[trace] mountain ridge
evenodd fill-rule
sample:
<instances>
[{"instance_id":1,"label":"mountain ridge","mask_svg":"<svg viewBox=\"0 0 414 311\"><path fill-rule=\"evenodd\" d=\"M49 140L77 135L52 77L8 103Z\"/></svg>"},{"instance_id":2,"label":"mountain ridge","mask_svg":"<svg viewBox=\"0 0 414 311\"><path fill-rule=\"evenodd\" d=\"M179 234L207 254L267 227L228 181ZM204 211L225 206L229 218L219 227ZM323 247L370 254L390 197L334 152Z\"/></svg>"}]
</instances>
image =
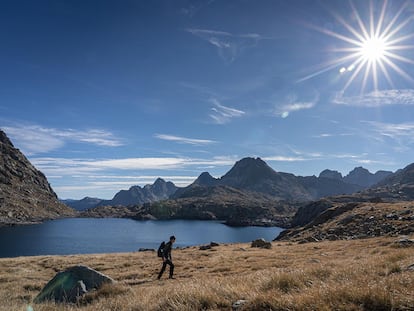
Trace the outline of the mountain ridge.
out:
<instances>
[{"instance_id":1,"label":"mountain ridge","mask_svg":"<svg viewBox=\"0 0 414 311\"><path fill-rule=\"evenodd\" d=\"M49 219L71 216L75 215L74 211L59 201L56 194L53 190L44 174L35 168L19 149L15 148L11 141L4 132L0 129L0 225L24 224L43 221Z\"/></svg>"}]
</instances>

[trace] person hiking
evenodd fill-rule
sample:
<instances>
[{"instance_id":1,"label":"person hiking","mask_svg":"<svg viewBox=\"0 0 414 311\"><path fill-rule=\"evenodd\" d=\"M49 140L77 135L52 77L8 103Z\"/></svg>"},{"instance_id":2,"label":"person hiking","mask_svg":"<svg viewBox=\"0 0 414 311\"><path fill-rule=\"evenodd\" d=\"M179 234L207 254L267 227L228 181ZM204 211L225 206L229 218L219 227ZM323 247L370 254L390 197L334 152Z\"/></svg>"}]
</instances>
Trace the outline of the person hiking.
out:
<instances>
[{"instance_id":1,"label":"person hiking","mask_svg":"<svg viewBox=\"0 0 414 311\"><path fill-rule=\"evenodd\" d=\"M159 280L163 274L165 270L167 265L171 266L170 267L169 276L170 279L174 279L173 275L174 269L174 265L172 261L171 253L172 247L176 239L175 236L171 236L169 242L166 243L162 253L162 257L163 263L162 267L158 275L157 279Z\"/></svg>"}]
</instances>

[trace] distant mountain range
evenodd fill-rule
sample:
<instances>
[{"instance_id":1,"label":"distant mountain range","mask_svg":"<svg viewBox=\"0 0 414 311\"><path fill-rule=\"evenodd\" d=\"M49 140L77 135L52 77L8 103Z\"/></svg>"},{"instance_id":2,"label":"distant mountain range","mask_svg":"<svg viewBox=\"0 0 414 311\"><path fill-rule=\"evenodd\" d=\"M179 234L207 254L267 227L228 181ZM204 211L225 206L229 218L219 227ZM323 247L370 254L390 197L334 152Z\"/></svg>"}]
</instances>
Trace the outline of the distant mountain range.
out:
<instances>
[{"instance_id":1,"label":"distant mountain range","mask_svg":"<svg viewBox=\"0 0 414 311\"><path fill-rule=\"evenodd\" d=\"M159 179L152 185L147 185L142 188L135 186L116 194L114 199L106 201L102 200L96 206L117 206L121 208L100 208L95 211L89 209L87 213L83 213L85 217L108 215L119 217L136 213L133 218L142 219L220 219L234 225L259 224L290 226L290 220L301 206L324 197L339 195L349 195L360 192L368 187L392 175L392 172L381 171L374 174L361 167L356 168L343 178L339 172L327 170L323 171L318 177L314 176L303 177L281 172L276 172L260 158L244 158L239 161L224 175L220 178L215 178L207 172L203 172L192 184L183 188L178 188ZM130 206L128 211L120 207Z\"/></svg>"},{"instance_id":2,"label":"distant mountain range","mask_svg":"<svg viewBox=\"0 0 414 311\"><path fill-rule=\"evenodd\" d=\"M152 185L148 184L143 187L135 186L130 187L129 190L122 190L115 194L114 198L110 200L105 200L103 199L86 197L80 200L62 200L63 203L79 211L83 211L92 208L100 206L119 206L140 205L145 203L149 203L167 199L179 189L171 182L167 182L160 178L158 178Z\"/></svg>"},{"instance_id":3,"label":"distant mountain range","mask_svg":"<svg viewBox=\"0 0 414 311\"><path fill-rule=\"evenodd\" d=\"M259 193L271 200L302 202L314 200L327 196L339 194L348 194L360 191L382 180L393 172L381 171L374 174L361 167L356 168L344 177L338 171L325 170L320 173L319 177L313 176L304 177L282 172L276 172L260 158L245 158L238 161L222 178L214 178L208 172L204 172L189 186L182 188L178 188L171 182L167 182L159 178L151 185L141 186L133 186L128 190L122 190L116 194L112 200L104 200L92 198L85 198L81 200L65 200L64 203L78 210L82 210L99 206L125 206L156 202L161 200L197 197L208 197L212 187L221 187L221 194L232 188L249 193Z\"/></svg>"}]
</instances>

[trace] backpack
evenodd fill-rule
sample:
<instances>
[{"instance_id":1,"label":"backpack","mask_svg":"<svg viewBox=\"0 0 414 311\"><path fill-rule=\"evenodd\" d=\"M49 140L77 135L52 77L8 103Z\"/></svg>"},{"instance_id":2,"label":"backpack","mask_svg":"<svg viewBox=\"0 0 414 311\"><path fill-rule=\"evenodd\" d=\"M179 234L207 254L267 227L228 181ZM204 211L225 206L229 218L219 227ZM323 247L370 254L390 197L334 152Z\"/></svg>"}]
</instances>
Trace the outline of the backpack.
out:
<instances>
[{"instance_id":1,"label":"backpack","mask_svg":"<svg viewBox=\"0 0 414 311\"><path fill-rule=\"evenodd\" d=\"M164 250L165 244L165 243L166 242L162 241L157 251L158 258L159 257L163 257Z\"/></svg>"}]
</instances>

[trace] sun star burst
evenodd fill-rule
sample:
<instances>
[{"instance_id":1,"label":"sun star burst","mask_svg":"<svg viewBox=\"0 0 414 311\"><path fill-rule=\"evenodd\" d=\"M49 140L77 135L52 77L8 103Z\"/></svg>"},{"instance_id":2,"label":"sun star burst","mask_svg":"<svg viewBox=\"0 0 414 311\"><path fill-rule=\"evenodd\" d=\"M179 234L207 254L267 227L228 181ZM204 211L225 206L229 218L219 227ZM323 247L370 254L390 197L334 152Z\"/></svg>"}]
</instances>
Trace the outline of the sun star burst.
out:
<instances>
[{"instance_id":1,"label":"sun star burst","mask_svg":"<svg viewBox=\"0 0 414 311\"><path fill-rule=\"evenodd\" d=\"M352 1L349 2L356 25L351 24L340 15L335 12L331 12L334 17L346 30L349 34L336 32L317 26L309 25L313 28L342 42L345 46L331 50L339 53L343 53L343 55L329 62L322 64L319 70L299 80L304 81L321 74L327 71L339 68L338 70L340 74L346 74L350 77L346 80L342 93L355 81L357 77L361 77L362 81L361 88L361 93L363 93L369 81L372 81L372 86L374 91L378 90L379 80L385 78L390 87L394 86L390 71L402 77L408 81L414 83L414 79L400 66L403 63L414 65L414 59L401 55L402 50L414 49L414 45L406 43L413 41L414 36L413 32L407 32L407 27L414 19L412 14L404 18L408 6L408 2L401 6L397 12L391 16L387 16L388 12L392 11L387 0L384 0L380 9L380 13L375 17L372 0L369 3L369 15L365 23ZM379 1L374 4L381 4Z\"/></svg>"}]
</instances>

